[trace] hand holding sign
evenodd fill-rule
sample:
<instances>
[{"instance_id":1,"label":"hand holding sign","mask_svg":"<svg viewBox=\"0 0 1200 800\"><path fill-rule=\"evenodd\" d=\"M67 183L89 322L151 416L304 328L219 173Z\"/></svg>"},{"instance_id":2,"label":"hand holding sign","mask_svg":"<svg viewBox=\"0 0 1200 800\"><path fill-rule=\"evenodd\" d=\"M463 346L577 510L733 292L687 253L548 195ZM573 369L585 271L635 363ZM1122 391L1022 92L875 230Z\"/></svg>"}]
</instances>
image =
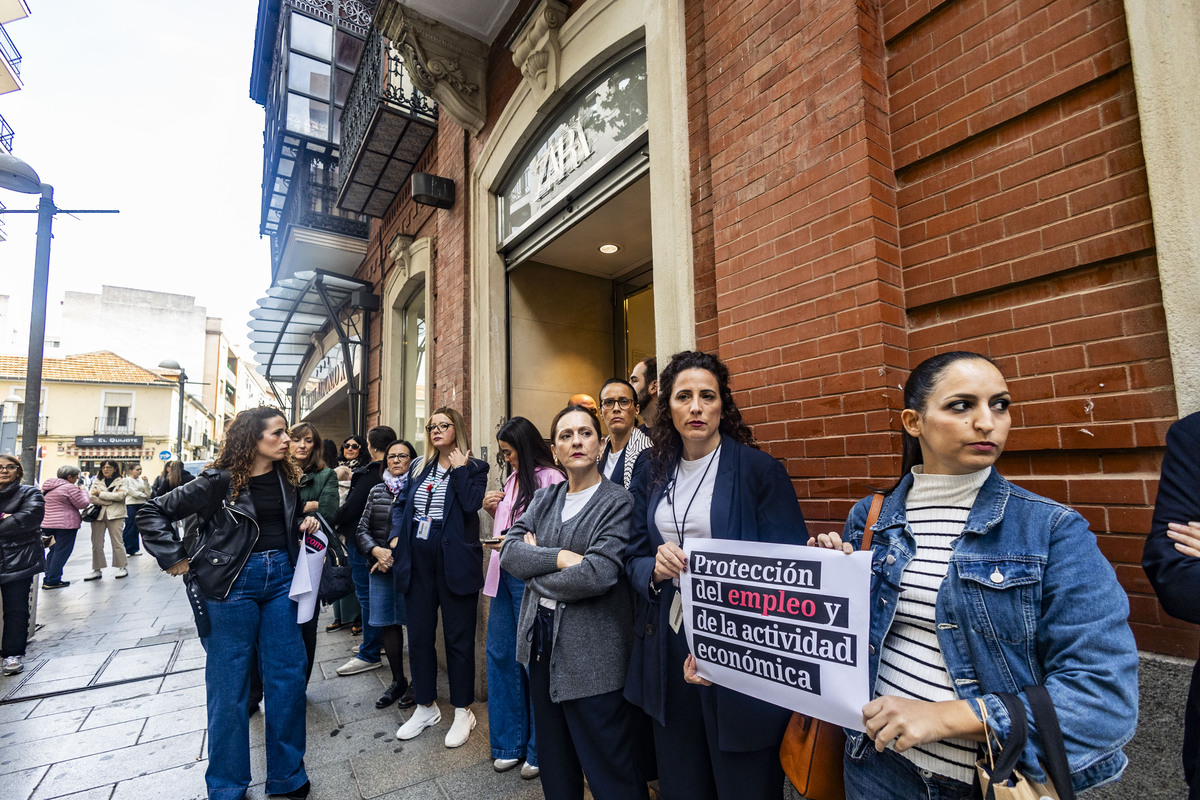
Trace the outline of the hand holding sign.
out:
<instances>
[{"instance_id":1,"label":"hand holding sign","mask_svg":"<svg viewBox=\"0 0 1200 800\"><path fill-rule=\"evenodd\" d=\"M868 699L868 660L870 553L847 554L833 550L742 541L687 539L683 553L691 567L681 573L682 615L695 668L685 667L685 680L693 684L706 680L848 728L863 730L862 709Z\"/></svg>"}]
</instances>

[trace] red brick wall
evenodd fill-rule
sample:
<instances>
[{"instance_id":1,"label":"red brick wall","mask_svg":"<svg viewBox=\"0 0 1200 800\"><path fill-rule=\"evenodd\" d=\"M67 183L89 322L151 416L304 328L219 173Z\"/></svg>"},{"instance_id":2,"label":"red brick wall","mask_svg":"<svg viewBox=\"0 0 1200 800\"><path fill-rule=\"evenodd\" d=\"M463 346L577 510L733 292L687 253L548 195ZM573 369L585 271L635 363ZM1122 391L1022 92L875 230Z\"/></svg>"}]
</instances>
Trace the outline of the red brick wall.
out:
<instances>
[{"instance_id":1,"label":"red brick wall","mask_svg":"<svg viewBox=\"0 0 1200 800\"><path fill-rule=\"evenodd\" d=\"M689 86L698 343L719 352L733 370L740 405L766 449L786 461L806 516L817 530L840 526L851 501L871 486L891 483L898 465L897 411L906 370L934 352L969 348L995 357L1014 392L1014 430L1000 470L1024 486L1075 506L1087 517L1131 598L1131 623L1143 649L1192 656L1198 634L1162 614L1139 567L1140 549L1148 527L1165 429L1176 413L1123 9L1116 0L862 0L698 2L688 4Z\"/></svg>"}]
</instances>

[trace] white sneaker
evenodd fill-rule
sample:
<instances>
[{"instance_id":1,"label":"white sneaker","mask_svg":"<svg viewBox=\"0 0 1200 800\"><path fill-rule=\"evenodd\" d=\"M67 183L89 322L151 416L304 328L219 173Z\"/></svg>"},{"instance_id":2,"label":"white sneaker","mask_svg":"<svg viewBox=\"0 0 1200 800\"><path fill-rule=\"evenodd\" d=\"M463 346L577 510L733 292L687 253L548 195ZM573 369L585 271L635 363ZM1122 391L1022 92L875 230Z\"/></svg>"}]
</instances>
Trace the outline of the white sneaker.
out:
<instances>
[{"instance_id":1,"label":"white sneaker","mask_svg":"<svg viewBox=\"0 0 1200 800\"><path fill-rule=\"evenodd\" d=\"M369 662L356 656L335 670L339 676L348 676L380 668L382 665L382 661L373 662Z\"/></svg>"},{"instance_id":2,"label":"white sneaker","mask_svg":"<svg viewBox=\"0 0 1200 800\"><path fill-rule=\"evenodd\" d=\"M428 706L418 705L414 710L410 719L400 726L396 733L396 738L400 740L409 740L414 738L426 729L440 722L441 716L440 711L435 702Z\"/></svg>"},{"instance_id":3,"label":"white sneaker","mask_svg":"<svg viewBox=\"0 0 1200 800\"><path fill-rule=\"evenodd\" d=\"M90 573L84 577L84 581L91 581L99 579L103 576L100 570L95 570Z\"/></svg>"},{"instance_id":4,"label":"white sneaker","mask_svg":"<svg viewBox=\"0 0 1200 800\"><path fill-rule=\"evenodd\" d=\"M445 747L450 748L458 748L467 742L470 732L476 727L476 719L471 709L456 708L453 723L445 738Z\"/></svg>"},{"instance_id":5,"label":"white sneaker","mask_svg":"<svg viewBox=\"0 0 1200 800\"><path fill-rule=\"evenodd\" d=\"M121 579L128 576L128 570L125 568L118 568L115 575L116 579Z\"/></svg>"},{"instance_id":6,"label":"white sneaker","mask_svg":"<svg viewBox=\"0 0 1200 800\"><path fill-rule=\"evenodd\" d=\"M532 780L538 778L540 775L540 767L526 763L522 766L521 773L521 777L526 780Z\"/></svg>"},{"instance_id":7,"label":"white sneaker","mask_svg":"<svg viewBox=\"0 0 1200 800\"><path fill-rule=\"evenodd\" d=\"M18 674L24 670L21 656L10 656L3 659L3 675L11 675Z\"/></svg>"},{"instance_id":8,"label":"white sneaker","mask_svg":"<svg viewBox=\"0 0 1200 800\"><path fill-rule=\"evenodd\" d=\"M521 763L521 759L515 758L498 758L494 760L494 770L499 773L506 772L514 768Z\"/></svg>"}]
</instances>

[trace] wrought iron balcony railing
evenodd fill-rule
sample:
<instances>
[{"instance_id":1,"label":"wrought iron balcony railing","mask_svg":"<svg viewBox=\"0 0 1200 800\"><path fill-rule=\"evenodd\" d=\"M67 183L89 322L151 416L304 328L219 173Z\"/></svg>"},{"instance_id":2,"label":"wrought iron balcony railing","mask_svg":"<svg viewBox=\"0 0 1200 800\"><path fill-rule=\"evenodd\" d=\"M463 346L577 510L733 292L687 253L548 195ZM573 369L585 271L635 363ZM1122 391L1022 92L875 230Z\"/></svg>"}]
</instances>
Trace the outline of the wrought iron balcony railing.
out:
<instances>
[{"instance_id":1,"label":"wrought iron balcony railing","mask_svg":"<svg viewBox=\"0 0 1200 800\"><path fill-rule=\"evenodd\" d=\"M0 147L11 154L13 144L14 134L13 130L1 114L0 117Z\"/></svg>"},{"instance_id":2,"label":"wrought iron balcony railing","mask_svg":"<svg viewBox=\"0 0 1200 800\"><path fill-rule=\"evenodd\" d=\"M286 244L288 227L292 226L319 230L365 240L369 234L369 223L359 215L339 209L336 204L339 159L334 155L302 152L293 173L287 196L282 209L278 235L272 236L273 266L276 273Z\"/></svg>"},{"instance_id":3,"label":"wrought iron balcony railing","mask_svg":"<svg viewBox=\"0 0 1200 800\"><path fill-rule=\"evenodd\" d=\"M372 30L363 50L341 120L341 179L338 195L338 206L350 211L380 217L402 187L437 129L437 103L417 89L406 69L399 53L377 30Z\"/></svg>"},{"instance_id":4,"label":"wrought iron balcony railing","mask_svg":"<svg viewBox=\"0 0 1200 800\"><path fill-rule=\"evenodd\" d=\"M0 53L10 65L15 73L19 76L22 57L12 40L1 24L0 26Z\"/></svg>"}]
</instances>

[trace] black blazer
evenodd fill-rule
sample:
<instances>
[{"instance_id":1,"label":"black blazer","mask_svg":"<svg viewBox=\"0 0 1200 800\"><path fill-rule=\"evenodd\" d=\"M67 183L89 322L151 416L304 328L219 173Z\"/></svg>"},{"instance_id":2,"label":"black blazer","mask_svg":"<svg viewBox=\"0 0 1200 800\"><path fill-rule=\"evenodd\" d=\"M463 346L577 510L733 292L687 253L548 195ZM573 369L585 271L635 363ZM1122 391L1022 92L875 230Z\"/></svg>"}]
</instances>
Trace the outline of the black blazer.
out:
<instances>
[{"instance_id":1,"label":"black blazer","mask_svg":"<svg viewBox=\"0 0 1200 800\"><path fill-rule=\"evenodd\" d=\"M448 480L443 515L442 543L447 586L456 594L465 595L477 592L483 587L482 544L479 537L479 513L485 492L489 464L471 457L462 468L452 470ZM396 590L400 592L408 592L411 573L411 543L417 532L417 525L413 520L413 499L418 486L425 480L438 461L434 459L418 467L420 471L412 476L403 496L407 511L403 516L392 568Z\"/></svg>"},{"instance_id":2,"label":"black blazer","mask_svg":"<svg viewBox=\"0 0 1200 800\"><path fill-rule=\"evenodd\" d=\"M654 594L650 588L657 548L665 542L654 524L654 514L664 495L666 481L651 484L651 467L639 463L631 489L634 497L633 530L624 565L637 596L634 647L625 688L625 697L665 726L665 689L668 672L682 672L682 663L668 663L669 609L674 590L669 581L661 584L662 595ZM740 444L723 435L710 516L713 538L806 545L808 534L791 481L781 463L765 453ZM792 711L714 684L700 689L702 702L715 704L720 750L746 752L779 745Z\"/></svg>"},{"instance_id":3,"label":"black blazer","mask_svg":"<svg viewBox=\"0 0 1200 800\"><path fill-rule=\"evenodd\" d=\"M1180 553L1169 538L1167 524L1172 522L1182 524L1200 520L1200 411L1173 423L1167 434L1166 447L1150 534L1145 542L1142 563L1164 609L1172 616L1188 622L1200 623L1200 558ZM1200 661L1194 668L1185 710L1183 763L1185 776L1191 788L1191 797L1200 797Z\"/></svg>"}]
</instances>

